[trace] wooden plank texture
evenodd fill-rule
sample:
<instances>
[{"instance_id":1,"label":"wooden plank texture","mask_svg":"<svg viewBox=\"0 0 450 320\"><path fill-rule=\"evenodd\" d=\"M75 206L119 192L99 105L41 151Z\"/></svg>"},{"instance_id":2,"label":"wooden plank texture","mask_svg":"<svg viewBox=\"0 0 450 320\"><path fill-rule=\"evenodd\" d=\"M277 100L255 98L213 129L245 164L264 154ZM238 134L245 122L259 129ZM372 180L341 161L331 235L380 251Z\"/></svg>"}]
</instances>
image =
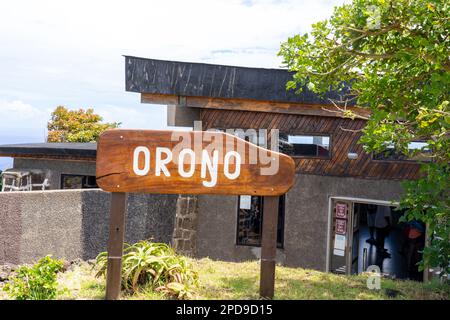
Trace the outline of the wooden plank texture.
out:
<instances>
[{"instance_id":1,"label":"wooden plank texture","mask_svg":"<svg viewBox=\"0 0 450 320\"><path fill-rule=\"evenodd\" d=\"M264 209L262 233L261 252L260 281L260 297L265 298L272 299L274 295L275 274L276 262L277 235L278 215L278 211L279 197L264 197Z\"/></svg>"},{"instance_id":2,"label":"wooden plank texture","mask_svg":"<svg viewBox=\"0 0 450 320\"><path fill-rule=\"evenodd\" d=\"M224 110L245 111L263 112L287 114L310 115L328 117L341 117L344 113L329 103L316 104L294 103L283 103L258 100L213 98L189 96L183 97L172 95L141 93L141 103L157 104L176 105L193 108L214 109ZM362 117L369 117L370 111L366 109L354 106L348 106L347 109Z\"/></svg>"},{"instance_id":3,"label":"wooden plank texture","mask_svg":"<svg viewBox=\"0 0 450 320\"><path fill-rule=\"evenodd\" d=\"M127 205L127 197L126 193L117 193L113 192L111 198L110 216L109 227L108 252L107 279L106 286L106 300L116 300L119 298L121 287L121 277L122 265L123 247L125 228L125 220Z\"/></svg>"},{"instance_id":4,"label":"wooden plank texture","mask_svg":"<svg viewBox=\"0 0 450 320\"><path fill-rule=\"evenodd\" d=\"M264 149L231 135L220 132L212 132L192 131L188 132L174 131L139 130L123 130L117 129L104 132L100 137L97 150L97 166L96 170L97 184L104 190L112 192L140 192L162 194L205 194L254 195L269 196L285 194L294 183L295 164L290 156ZM179 154L182 149L193 151L189 156L185 155L179 164ZM217 152L217 165L209 166L207 161L213 162L215 152ZM249 161L251 155L257 155L253 162ZM143 147L148 149L148 157L145 153ZM165 161L171 154L172 160ZM160 166L164 162L164 166L167 172ZM217 171L217 179L212 178ZM199 141L194 146L193 141ZM270 167L279 169L274 171ZM164 153L161 148L166 148ZM191 174L188 178L186 173ZM158 151L160 156L158 162Z\"/></svg>"},{"instance_id":5,"label":"wooden plank texture","mask_svg":"<svg viewBox=\"0 0 450 320\"><path fill-rule=\"evenodd\" d=\"M327 92L323 98L319 96L304 86L301 93L297 93L293 90L286 90L286 83L292 79L292 73L285 69L252 68L209 64L159 60L134 57L125 57L126 90L134 92L216 98L249 99L281 102L310 103L327 103L329 98L336 99L340 97L337 92L331 91ZM349 86L347 86L342 94L348 93Z\"/></svg>"},{"instance_id":6,"label":"wooden plank texture","mask_svg":"<svg viewBox=\"0 0 450 320\"><path fill-rule=\"evenodd\" d=\"M398 180L419 178L419 165L416 161L380 161L372 159L372 155L364 152L362 145L357 142L362 134L361 130L365 124L365 120L357 119L353 120L346 118L317 116L311 115L295 115L258 112L202 109L201 118L204 130L213 128L226 129L277 129L281 132L292 134L310 134L329 135L331 139L331 158L325 159L306 157L293 157L297 173L334 176L357 177L371 179L391 179ZM354 160L349 159L347 155L350 151L358 154L358 158Z\"/></svg>"}]
</instances>

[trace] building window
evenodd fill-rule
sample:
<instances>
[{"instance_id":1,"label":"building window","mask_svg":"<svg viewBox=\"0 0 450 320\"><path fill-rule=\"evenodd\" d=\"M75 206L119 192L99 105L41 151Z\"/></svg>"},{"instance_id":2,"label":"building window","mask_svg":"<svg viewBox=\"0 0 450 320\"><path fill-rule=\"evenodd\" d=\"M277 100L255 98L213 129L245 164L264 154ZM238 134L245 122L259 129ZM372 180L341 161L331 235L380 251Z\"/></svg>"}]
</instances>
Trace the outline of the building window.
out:
<instances>
[{"instance_id":1,"label":"building window","mask_svg":"<svg viewBox=\"0 0 450 320\"><path fill-rule=\"evenodd\" d=\"M257 196L239 196L238 205L237 232L237 245L261 246L262 222L264 202L263 197ZM284 226L285 204L285 196L280 196L278 215L277 240L277 248L283 248L284 242Z\"/></svg>"},{"instance_id":2,"label":"building window","mask_svg":"<svg viewBox=\"0 0 450 320\"><path fill-rule=\"evenodd\" d=\"M290 156L299 157L330 158L330 136L316 135L294 135L283 133L279 133L279 151Z\"/></svg>"},{"instance_id":3,"label":"building window","mask_svg":"<svg viewBox=\"0 0 450 320\"><path fill-rule=\"evenodd\" d=\"M417 141L411 142L408 145L409 152L413 155L410 157L398 152L395 150L394 146L388 146L385 151L377 154L373 154L373 160L392 161L431 161L431 157L429 157L429 151L427 148L428 144L426 142Z\"/></svg>"},{"instance_id":4,"label":"building window","mask_svg":"<svg viewBox=\"0 0 450 320\"><path fill-rule=\"evenodd\" d=\"M266 147L266 142L267 138L266 135L266 131L263 129L253 129L249 128L245 129L230 128L224 129L226 128L215 128L213 129L209 129L211 130L220 132L227 133L234 135L246 141L254 144L259 146Z\"/></svg>"},{"instance_id":5,"label":"building window","mask_svg":"<svg viewBox=\"0 0 450 320\"><path fill-rule=\"evenodd\" d=\"M80 175L62 174L61 177L61 189L79 189L94 188L98 188L96 181L96 177L94 176Z\"/></svg>"}]
</instances>

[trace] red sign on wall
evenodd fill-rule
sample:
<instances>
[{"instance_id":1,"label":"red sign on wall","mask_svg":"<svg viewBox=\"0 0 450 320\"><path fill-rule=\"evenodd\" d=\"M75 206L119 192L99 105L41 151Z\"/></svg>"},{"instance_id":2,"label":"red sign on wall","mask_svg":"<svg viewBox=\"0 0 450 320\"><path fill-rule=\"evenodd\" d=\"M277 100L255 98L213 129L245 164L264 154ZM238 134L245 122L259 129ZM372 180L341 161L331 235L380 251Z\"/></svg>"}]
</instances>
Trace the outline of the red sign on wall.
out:
<instances>
[{"instance_id":1,"label":"red sign on wall","mask_svg":"<svg viewBox=\"0 0 450 320\"><path fill-rule=\"evenodd\" d=\"M347 226L347 221L342 219L336 219L335 228L335 233L338 234L344 235L346 234Z\"/></svg>"},{"instance_id":2,"label":"red sign on wall","mask_svg":"<svg viewBox=\"0 0 450 320\"><path fill-rule=\"evenodd\" d=\"M347 219L347 204L343 203L337 203L336 206L335 210L336 214L336 218L345 219Z\"/></svg>"}]
</instances>

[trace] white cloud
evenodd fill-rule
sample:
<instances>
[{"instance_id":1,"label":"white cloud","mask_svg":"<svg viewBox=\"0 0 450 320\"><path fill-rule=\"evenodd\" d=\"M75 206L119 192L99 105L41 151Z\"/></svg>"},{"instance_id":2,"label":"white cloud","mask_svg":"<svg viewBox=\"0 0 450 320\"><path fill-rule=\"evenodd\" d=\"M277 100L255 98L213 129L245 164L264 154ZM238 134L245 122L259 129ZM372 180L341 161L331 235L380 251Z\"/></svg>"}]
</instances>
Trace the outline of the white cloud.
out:
<instances>
[{"instance_id":1,"label":"white cloud","mask_svg":"<svg viewBox=\"0 0 450 320\"><path fill-rule=\"evenodd\" d=\"M20 100L16 100L10 101L0 100L0 119L2 120L1 125L2 129L27 128L39 128L45 126L50 117L50 110L43 108L38 108L31 105Z\"/></svg>"},{"instance_id":2,"label":"white cloud","mask_svg":"<svg viewBox=\"0 0 450 320\"><path fill-rule=\"evenodd\" d=\"M102 116L104 122L122 122L121 127L128 128L149 128L162 129L166 127L166 110L165 106L148 104L144 104L136 106L128 107L124 106L108 105L101 105L94 108L96 113ZM42 129L46 128L47 123L50 119L52 111L56 108L38 108L20 100L16 100L10 101L0 100L0 119L2 119L1 132L13 130L16 128L27 129ZM78 109L78 107L72 106L68 106L69 109ZM86 109L91 106L87 106L83 108Z\"/></svg>"},{"instance_id":3,"label":"white cloud","mask_svg":"<svg viewBox=\"0 0 450 320\"><path fill-rule=\"evenodd\" d=\"M108 0L42 0L38 1L15 0L2 2L0 6L0 101L0 116L21 120L30 127L39 127L45 124L51 111L58 105L64 105L70 108L93 107L109 121L122 121L124 127L164 128L166 124L164 107L141 105L137 94L124 92L124 54L161 59L265 67L279 67L281 60L276 56L280 43L296 33L307 31L312 23L328 16L335 4L342 4L344 0L323 1L293 0L190 0L161 0L157 1L139 0L118 1ZM23 126L15 121L6 125L10 128Z\"/></svg>"},{"instance_id":4,"label":"white cloud","mask_svg":"<svg viewBox=\"0 0 450 320\"><path fill-rule=\"evenodd\" d=\"M104 122L121 122L121 128L146 129L152 128L155 129L164 129L166 126L166 107L159 105L144 104L136 107L127 107L111 105L103 105L95 108L95 112L102 116Z\"/></svg>"}]
</instances>

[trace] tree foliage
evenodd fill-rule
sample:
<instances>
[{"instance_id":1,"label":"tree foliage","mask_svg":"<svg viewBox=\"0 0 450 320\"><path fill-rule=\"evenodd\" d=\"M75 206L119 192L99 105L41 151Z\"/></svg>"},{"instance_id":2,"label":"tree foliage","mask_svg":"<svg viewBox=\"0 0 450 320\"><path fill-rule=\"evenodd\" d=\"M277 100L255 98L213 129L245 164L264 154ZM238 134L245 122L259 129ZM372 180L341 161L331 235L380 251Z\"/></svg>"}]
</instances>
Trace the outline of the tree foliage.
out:
<instances>
[{"instance_id":1,"label":"tree foliage","mask_svg":"<svg viewBox=\"0 0 450 320\"><path fill-rule=\"evenodd\" d=\"M344 110L347 102L355 102L358 106L371 109L371 113L360 140L367 152L383 152L389 147L394 147L396 151L410 157L424 151L431 161L423 163L421 179L404 183L405 194L401 201L401 207L407 209L406 219L417 219L427 223L431 242L424 252L424 262L434 266L440 266L444 272L449 273L450 251L450 208L449 192L450 170L449 165L450 147L449 133L450 121L449 97L450 87L449 33L450 25L449 16L450 2L443 0L353 0L352 3L336 7L331 17L313 25L311 33L290 37L281 47L280 52L285 64L293 73L293 80L287 83L287 88L301 91L306 87L321 95L331 89L341 93ZM419 151L408 148L413 141L423 141L428 144ZM347 110L344 115L354 118L358 116Z\"/></svg>"},{"instance_id":2,"label":"tree foliage","mask_svg":"<svg viewBox=\"0 0 450 320\"><path fill-rule=\"evenodd\" d=\"M48 135L47 142L95 142L104 130L120 127L120 123L115 122L113 123L101 123L102 117L94 113L94 109L90 108L86 110L82 109L76 110L69 110L63 106L58 106L52 114L51 119L47 126L48 130Z\"/></svg>"}]
</instances>

